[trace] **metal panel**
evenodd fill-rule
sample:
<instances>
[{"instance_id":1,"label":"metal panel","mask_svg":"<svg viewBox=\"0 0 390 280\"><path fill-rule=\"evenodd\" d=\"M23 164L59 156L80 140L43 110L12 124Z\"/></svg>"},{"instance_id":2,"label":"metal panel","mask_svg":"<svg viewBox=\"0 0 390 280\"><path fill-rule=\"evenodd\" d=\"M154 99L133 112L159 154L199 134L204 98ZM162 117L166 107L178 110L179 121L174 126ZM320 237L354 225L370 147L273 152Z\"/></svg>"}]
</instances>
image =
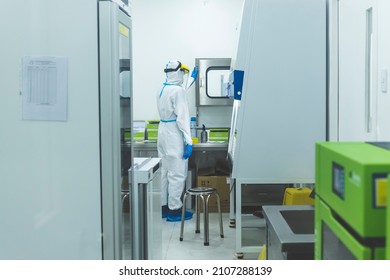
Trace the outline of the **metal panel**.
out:
<instances>
[{"instance_id":1,"label":"metal panel","mask_svg":"<svg viewBox=\"0 0 390 280\"><path fill-rule=\"evenodd\" d=\"M161 229L162 224L161 215L161 190L160 171L159 166L160 162L160 158L134 158L134 168L128 171L134 173L134 178L130 196L132 217L131 223L133 228L132 235L132 259L139 260L161 258L161 246L162 242Z\"/></svg>"},{"instance_id":2,"label":"metal panel","mask_svg":"<svg viewBox=\"0 0 390 280\"><path fill-rule=\"evenodd\" d=\"M127 44L130 49L131 43L131 20L115 3L104 1L99 3L99 39L100 53L99 57L100 67L100 108L101 142L101 163L102 202L103 259L122 259L122 234L121 175L121 115L123 116L121 109L125 107L131 108L131 100L129 98L130 106L121 106L120 87L120 74L121 68L120 59L129 59L132 50L127 50L123 50L121 33L128 32L127 37ZM131 113L130 111L129 121L131 127ZM131 83L131 74L129 83Z\"/></svg>"},{"instance_id":3,"label":"metal panel","mask_svg":"<svg viewBox=\"0 0 390 280\"><path fill-rule=\"evenodd\" d=\"M124 12L130 16L132 16L132 4L133 0L110 0L113 2L117 3L117 4Z\"/></svg>"}]
</instances>

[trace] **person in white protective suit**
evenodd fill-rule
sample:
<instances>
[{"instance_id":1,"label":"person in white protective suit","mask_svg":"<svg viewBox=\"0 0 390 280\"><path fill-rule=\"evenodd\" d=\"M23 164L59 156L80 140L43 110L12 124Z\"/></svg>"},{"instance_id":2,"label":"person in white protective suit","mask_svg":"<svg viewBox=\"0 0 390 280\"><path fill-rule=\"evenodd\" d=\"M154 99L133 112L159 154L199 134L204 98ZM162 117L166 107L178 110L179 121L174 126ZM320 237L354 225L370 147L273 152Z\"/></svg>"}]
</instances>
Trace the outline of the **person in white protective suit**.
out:
<instances>
[{"instance_id":1,"label":"person in white protective suit","mask_svg":"<svg viewBox=\"0 0 390 280\"><path fill-rule=\"evenodd\" d=\"M164 71L166 75L166 80L162 88L157 97L157 105L160 117L160 121L158 131L158 153L161 160L162 201L162 217L171 222L177 221L181 221L182 211L182 204L181 197L184 189L188 168L188 159L192 152L192 140L190 132L190 121L188 105L185 91L182 85L184 81L184 77L189 71L188 67L178 61L171 61L166 64ZM185 211L185 220L191 219L193 213L189 211Z\"/></svg>"}]
</instances>

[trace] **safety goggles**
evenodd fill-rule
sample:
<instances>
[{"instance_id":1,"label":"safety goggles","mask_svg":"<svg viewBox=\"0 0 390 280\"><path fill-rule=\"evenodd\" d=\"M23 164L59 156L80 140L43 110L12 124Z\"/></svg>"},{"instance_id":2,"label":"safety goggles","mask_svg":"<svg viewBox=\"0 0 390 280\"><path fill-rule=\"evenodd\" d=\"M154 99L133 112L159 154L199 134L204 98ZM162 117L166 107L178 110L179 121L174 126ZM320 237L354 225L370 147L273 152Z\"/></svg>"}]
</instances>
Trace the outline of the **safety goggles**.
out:
<instances>
[{"instance_id":1,"label":"safety goggles","mask_svg":"<svg viewBox=\"0 0 390 280\"><path fill-rule=\"evenodd\" d=\"M178 61L179 65L174 69L164 69L165 74L166 73L171 72L175 72L179 70L179 68L181 72L182 70L185 74L189 73L189 69L188 66L185 65Z\"/></svg>"}]
</instances>

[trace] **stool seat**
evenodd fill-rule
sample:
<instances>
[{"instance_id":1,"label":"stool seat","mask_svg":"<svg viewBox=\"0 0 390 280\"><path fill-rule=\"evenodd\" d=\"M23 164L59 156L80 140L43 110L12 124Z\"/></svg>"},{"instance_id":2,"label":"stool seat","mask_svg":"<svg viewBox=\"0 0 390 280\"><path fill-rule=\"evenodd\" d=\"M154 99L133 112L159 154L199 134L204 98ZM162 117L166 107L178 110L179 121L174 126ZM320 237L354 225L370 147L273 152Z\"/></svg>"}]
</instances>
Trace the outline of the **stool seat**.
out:
<instances>
[{"instance_id":1,"label":"stool seat","mask_svg":"<svg viewBox=\"0 0 390 280\"><path fill-rule=\"evenodd\" d=\"M211 194L215 192L216 192L216 190L215 188L207 187L193 187L195 188L191 188L187 190L188 193L193 194L202 194L200 193L207 194Z\"/></svg>"},{"instance_id":2,"label":"stool seat","mask_svg":"<svg viewBox=\"0 0 390 280\"><path fill-rule=\"evenodd\" d=\"M209 245L209 214L208 207L209 199L212 194L216 196L219 215L220 234L221 238L224 238L223 229L221 208L220 205L220 198L216 188L208 187L195 187L187 190L184 196L183 200L182 215L180 237L180 241L183 241L184 219L185 212L185 208L186 201L188 196L196 196L196 201L195 205L196 211L196 228L195 233L200 233L200 216L199 198L201 198L203 207L204 215L204 245L207 246Z\"/></svg>"}]
</instances>

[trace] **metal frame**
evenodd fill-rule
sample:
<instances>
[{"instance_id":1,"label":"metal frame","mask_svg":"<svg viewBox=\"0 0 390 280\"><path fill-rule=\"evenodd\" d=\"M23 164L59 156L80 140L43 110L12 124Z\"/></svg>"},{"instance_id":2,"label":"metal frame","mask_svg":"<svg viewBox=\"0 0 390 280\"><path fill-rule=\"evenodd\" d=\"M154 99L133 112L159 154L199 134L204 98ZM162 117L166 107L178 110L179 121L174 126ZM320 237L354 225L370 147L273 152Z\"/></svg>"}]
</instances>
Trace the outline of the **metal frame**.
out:
<instances>
[{"instance_id":1,"label":"metal frame","mask_svg":"<svg viewBox=\"0 0 390 280\"><path fill-rule=\"evenodd\" d=\"M122 218L121 187L121 166L120 111L120 76L119 37L118 26L120 22L131 30L131 18L124 13L115 3L107 1L99 1L99 53L100 113L101 176L102 209L103 255L103 259L122 259ZM129 45L131 49L131 36L129 36Z\"/></svg>"},{"instance_id":2,"label":"metal frame","mask_svg":"<svg viewBox=\"0 0 390 280\"><path fill-rule=\"evenodd\" d=\"M328 44L327 48L328 62L328 130L328 140L333 141L338 141L339 137L339 125L338 120L339 116L338 103L339 86L338 82L339 76L339 52L338 48L339 42L339 0L328 0L327 7L328 13L327 17L328 29Z\"/></svg>"},{"instance_id":3,"label":"metal frame","mask_svg":"<svg viewBox=\"0 0 390 280\"><path fill-rule=\"evenodd\" d=\"M153 242L152 228L148 228L153 223L153 227L161 226L161 192L157 202L158 214L155 220L153 221L153 210L155 201L150 197L154 191L153 188L153 180L160 176L160 158L134 158L134 164L131 170L129 170L129 175L133 174L133 183L130 190L131 213L132 243L132 260L141 260L150 259L154 256L148 255L154 250L148 246L161 246L161 244L148 244L149 242ZM159 187L161 182L157 182Z\"/></svg>"}]
</instances>

